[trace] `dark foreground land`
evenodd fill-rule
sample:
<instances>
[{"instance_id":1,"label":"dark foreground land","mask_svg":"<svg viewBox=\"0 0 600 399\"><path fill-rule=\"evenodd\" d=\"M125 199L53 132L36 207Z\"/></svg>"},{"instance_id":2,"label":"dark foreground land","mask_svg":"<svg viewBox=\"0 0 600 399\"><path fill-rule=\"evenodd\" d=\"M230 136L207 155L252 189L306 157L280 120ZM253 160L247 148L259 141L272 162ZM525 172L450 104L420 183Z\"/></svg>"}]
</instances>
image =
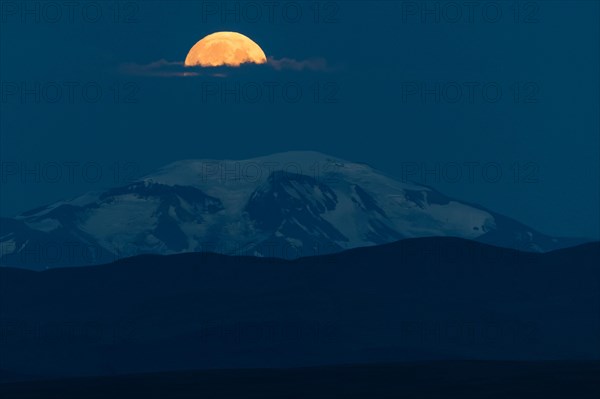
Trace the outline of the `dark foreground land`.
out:
<instances>
[{"instance_id":1,"label":"dark foreground land","mask_svg":"<svg viewBox=\"0 0 600 399\"><path fill-rule=\"evenodd\" d=\"M308 398L476 398L553 398L576 399L600 397L600 362L470 362L464 361L402 364L348 366L290 369L219 370L167 373L95 378L84 378L38 382L27 382L0 384L0 395L3 399L22 398L92 399L97 398L163 398L167 399L188 398L275 398L279 399Z\"/></svg>"}]
</instances>

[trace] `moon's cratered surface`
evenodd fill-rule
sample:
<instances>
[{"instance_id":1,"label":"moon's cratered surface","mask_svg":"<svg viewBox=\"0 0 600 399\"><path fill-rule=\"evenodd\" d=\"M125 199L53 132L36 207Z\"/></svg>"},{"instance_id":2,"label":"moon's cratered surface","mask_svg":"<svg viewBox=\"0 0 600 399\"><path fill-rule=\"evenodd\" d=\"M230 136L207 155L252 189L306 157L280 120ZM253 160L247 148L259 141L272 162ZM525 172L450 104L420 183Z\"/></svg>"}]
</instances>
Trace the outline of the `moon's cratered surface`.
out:
<instances>
[{"instance_id":1,"label":"moon's cratered surface","mask_svg":"<svg viewBox=\"0 0 600 399\"><path fill-rule=\"evenodd\" d=\"M184 66L201 66L205 67L228 66L238 67L242 64L247 63L264 64L267 60L265 54L259 45L246 36L235 32L216 32L203 38L194 45L189 52L185 60Z\"/></svg>"}]
</instances>

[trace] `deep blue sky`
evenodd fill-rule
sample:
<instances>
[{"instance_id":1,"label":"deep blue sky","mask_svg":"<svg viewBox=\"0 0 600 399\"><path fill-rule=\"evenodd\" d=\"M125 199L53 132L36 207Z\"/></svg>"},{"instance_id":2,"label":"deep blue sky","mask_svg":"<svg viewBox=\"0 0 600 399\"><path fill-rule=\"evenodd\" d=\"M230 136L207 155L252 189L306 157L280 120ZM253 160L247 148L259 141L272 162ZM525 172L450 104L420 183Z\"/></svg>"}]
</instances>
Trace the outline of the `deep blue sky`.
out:
<instances>
[{"instance_id":1,"label":"deep blue sky","mask_svg":"<svg viewBox=\"0 0 600 399\"><path fill-rule=\"evenodd\" d=\"M207 12L219 2L146 2L108 2L78 2L75 11L58 2L61 15L55 22L57 9L43 9L43 2L5 2L2 12L0 72L2 82L1 155L3 167L0 215L7 216L88 190L107 188L176 160L187 158L245 158L290 150L316 150L353 161L366 162L391 175L423 181L449 195L484 206L517 219L547 234L599 237L599 112L599 2L555 1L519 2L516 16L513 1L484 2L472 12L461 2L320 2L318 19L312 2L288 2L287 12L280 6L271 14L266 2L228 2L233 14L217 15ZM182 61L190 47L205 35L222 29L242 32L259 43L269 57L303 60L326 58L327 70L275 70L269 66L255 66L228 72L228 77L160 77L124 73L124 64L145 65L159 60ZM210 88L237 88L248 97L258 85L264 98L257 103L226 98L223 105L206 91ZM436 88L442 97L437 104L429 93L423 102L413 87ZM283 85L302 89L302 98L294 104L284 97ZM90 170L82 177L85 162L103 170L98 180ZM266 100L267 84L275 84L273 102ZM89 99L99 87L102 97L95 102L84 97L83 86ZM54 104L55 84L61 87L61 98ZM112 174L116 164L125 170L116 179ZM13 93L24 87L41 95ZM458 84L463 95L452 103ZM415 170L436 170L422 177ZM62 177L52 181L59 164ZM70 99L68 85L77 84ZM69 169L65 162L80 162ZM452 21L458 11L463 17ZM256 21L256 9L263 15Z\"/></svg>"}]
</instances>

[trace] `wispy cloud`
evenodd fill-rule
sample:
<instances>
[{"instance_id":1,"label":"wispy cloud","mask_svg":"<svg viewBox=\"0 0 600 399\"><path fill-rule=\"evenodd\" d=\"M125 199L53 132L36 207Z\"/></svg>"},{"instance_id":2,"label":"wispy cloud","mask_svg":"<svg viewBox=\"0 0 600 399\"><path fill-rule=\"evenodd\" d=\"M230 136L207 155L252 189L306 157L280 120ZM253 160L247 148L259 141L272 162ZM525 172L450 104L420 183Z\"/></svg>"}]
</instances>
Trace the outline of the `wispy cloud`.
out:
<instances>
[{"instance_id":1,"label":"wispy cloud","mask_svg":"<svg viewBox=\"0 0 600 399\"><path fill-rule=\"evenodd\" d=\"M267 64L271 66L276 70L290 70L301 71L305 70L314 71L327 71L331 69L327 62L324 58L315 58L303 60L298 60L290 58L282 58L278 59L274 57L268 57Z\"/></svg>"},{"instance_id":2,"label":"wispy cloud","mask_svg":"<svg viewBox=\"0 0 600 399\"><path fill-rule=\"evenodd\" d=\"M124 74L139 76L162 77L180 77L199 76L200 74L195 71L191 71L185 67L183 62L179 61L168 61L164 59L145 64L130 63L120 64L119 71Z\"/></svg>"},{"instance_id":3,"label":"wispy cloud","mask_svg":"<svg viewBox=\"0 0 600 399\"><path fill-rule=\"evenodd\" d=\"M131 63L124 63L119 66L119 72L127 75L151 77L193 77L202 76L225 77L227 76L221 67L218 71L210 67L186 67L182 61L170 61L163 59L145 64ZM298 60L291 58L282 58L268 57L266 64L278 71L286 70L299 71L330 71L332 69L324 58L315 58L303 60Z\"/></svg>"}]
</instances>

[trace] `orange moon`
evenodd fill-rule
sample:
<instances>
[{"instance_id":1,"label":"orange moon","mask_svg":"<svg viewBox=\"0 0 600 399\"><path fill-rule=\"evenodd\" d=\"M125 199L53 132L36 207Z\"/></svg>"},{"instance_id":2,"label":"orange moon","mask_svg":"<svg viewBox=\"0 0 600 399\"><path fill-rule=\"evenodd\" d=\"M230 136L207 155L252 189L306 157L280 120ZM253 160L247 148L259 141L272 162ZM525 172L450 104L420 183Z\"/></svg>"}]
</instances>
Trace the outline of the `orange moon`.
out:
<instances>
[{"instance_id":1,"label":"orange moon","mask_svg":"<svg viewBox=\"0 0 600 399\"><path fill-rule=\"evenodd\" d=\"M192 47L187 55L184 64L186 66L201 66L205 67L228 66L238 67L242 64L247 63L264 64L267 60L265 54L259 45L246 36L236 32L226 32L224 31L211 34L203 38Z\"/></svg>"}]
</instances>

